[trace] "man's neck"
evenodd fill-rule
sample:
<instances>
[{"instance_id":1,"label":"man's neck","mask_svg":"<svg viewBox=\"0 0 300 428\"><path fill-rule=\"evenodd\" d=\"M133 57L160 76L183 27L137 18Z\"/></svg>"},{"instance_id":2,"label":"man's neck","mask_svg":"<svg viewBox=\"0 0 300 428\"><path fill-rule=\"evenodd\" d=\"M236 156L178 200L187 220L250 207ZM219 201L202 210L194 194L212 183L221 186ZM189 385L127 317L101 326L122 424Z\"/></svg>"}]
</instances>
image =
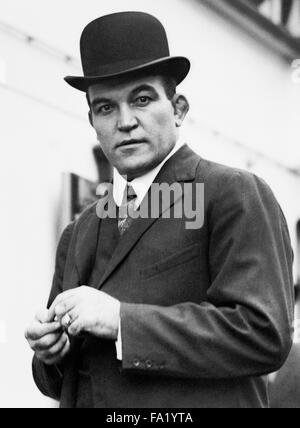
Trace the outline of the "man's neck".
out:
<instances>
[{"instance_id":1,"label":"man's neck","mask_svg":"<svg viewBox=\"0 0 300 428\"><path fill-rule=\"evenodd\" d=\"M142 179L142 177L146 176L158 168L163 166L167 161L170 158L181 148L184 144L182 140L178 139L174 146L173 147L163 158L163 159L156 164L152 165L149 169L145 171L145 170L140 173L137 172L137 173L131 176L129 175L124 175L122 176L126 181L130 183L135 180L138 179Z\"/></svg>"}]
</instances>

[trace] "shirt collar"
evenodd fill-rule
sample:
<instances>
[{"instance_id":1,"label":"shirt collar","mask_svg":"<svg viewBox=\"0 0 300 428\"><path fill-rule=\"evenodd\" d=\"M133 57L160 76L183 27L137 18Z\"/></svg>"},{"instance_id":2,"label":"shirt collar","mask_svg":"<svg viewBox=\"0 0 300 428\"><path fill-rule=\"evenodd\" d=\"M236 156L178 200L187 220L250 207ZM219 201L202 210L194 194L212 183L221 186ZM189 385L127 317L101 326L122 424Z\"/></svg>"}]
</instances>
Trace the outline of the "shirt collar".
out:
<instances>
[{"instance_id":1,"label":"shirt collar","mask_svg":"<svg viewBox=\"0 0 300 428\"><path fill-rule=\"evenodd\" d=\"M132 182L128 183L126 179L120 174L116 168L114 168L113 191L113 195L116 204L119 208L122 204L124 194L127 184L130 184L133 188L137 196L136 209L140 206L142 202L145 197L158 174L164 165L184 144L183 140L178 140L172 151L169 154L159 165L149 172L144 175L133 180Z\"/></svg>"}]
</instances>

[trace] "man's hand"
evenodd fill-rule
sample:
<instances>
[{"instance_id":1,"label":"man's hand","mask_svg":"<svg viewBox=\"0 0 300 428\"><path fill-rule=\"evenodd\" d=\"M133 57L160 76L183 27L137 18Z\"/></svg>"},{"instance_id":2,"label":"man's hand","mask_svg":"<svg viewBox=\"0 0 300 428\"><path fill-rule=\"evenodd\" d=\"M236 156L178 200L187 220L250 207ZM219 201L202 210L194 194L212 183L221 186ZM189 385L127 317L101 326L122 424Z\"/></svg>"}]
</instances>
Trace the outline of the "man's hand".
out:
<instances>
[{"instance_id":1,"label":"man's hand","mask_svg":"<svg viewBox=\"0 0 300 428\"><path fill-rule=\"evenodd\" d=\"M45 310L39 312L31 324L25 332L25 336L31 348L35 353L36 357L41 361L47 365L53 365L61 363L64 358L70 350L70 344L68 336L62 329L60 322L54 322L54 317L51 317L49 310Z\"/></svg>"},{"instance_id":2,"label":"man's hand","mask_svg":"<svg viewBox=\"0 0 300 428\"><path fill-rule=\"evenodd\" d=\"M63 327L67 328L68 334L75 337L84 333L88 333L100 338L117 340L120 314L120 302L107 294L90 287L82 286L82 287L67 291L59 295L53 303L50 309L50 316L58 319Z\"/></svg>"}]
</instances>

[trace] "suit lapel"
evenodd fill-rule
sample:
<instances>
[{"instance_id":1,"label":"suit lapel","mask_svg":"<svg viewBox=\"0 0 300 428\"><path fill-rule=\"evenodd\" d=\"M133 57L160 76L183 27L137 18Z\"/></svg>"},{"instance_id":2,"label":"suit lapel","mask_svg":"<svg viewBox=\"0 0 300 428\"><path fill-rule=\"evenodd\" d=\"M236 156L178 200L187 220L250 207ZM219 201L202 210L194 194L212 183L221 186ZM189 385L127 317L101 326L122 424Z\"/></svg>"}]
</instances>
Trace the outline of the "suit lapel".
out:
<instances>
[{"instance_id":1,"label":"suit lapel","mask_svg":"<svg viewBox=\"0 0 300 428\"><path fill-rule=\"evenodd\" d=\"M197 167L200 161L200 157L193 152L186 144L176 153L168 161L164 166L156 178L154 182L159 184L166 183L170 185L183 182L194 181ZM160 207L159 216L155 218L141 218L135 219L128 232L121 240L115 251L99 284L99 288L101 288L105 282L125 258L144 234L157 220L163 213L165 211L171 208L176 202L176 197L168 206ZM146 203L151 205L150 201L149 192L143 201L142 206Z\"/></svg>"}]
</instances>

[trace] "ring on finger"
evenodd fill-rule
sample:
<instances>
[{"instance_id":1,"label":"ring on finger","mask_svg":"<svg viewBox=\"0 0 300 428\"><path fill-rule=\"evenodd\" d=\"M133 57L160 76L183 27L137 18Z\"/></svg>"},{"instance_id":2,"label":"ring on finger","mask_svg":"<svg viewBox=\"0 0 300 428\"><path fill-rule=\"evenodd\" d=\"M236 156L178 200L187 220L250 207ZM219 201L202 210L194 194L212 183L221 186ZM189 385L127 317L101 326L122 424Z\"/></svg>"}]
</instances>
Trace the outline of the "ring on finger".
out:
<instances>
[{"instance_id":1,"label":"ring on finger","mask_svg":"<svg viewBox=\"0 0 300 428\"><path fill-rule=\"evenodd\" d=\"M72 323L72 320L69 314L67 314L63 317L62 322L63 327L66 327L64 328L68 329Z\"/></svg>"}]
</instances>

